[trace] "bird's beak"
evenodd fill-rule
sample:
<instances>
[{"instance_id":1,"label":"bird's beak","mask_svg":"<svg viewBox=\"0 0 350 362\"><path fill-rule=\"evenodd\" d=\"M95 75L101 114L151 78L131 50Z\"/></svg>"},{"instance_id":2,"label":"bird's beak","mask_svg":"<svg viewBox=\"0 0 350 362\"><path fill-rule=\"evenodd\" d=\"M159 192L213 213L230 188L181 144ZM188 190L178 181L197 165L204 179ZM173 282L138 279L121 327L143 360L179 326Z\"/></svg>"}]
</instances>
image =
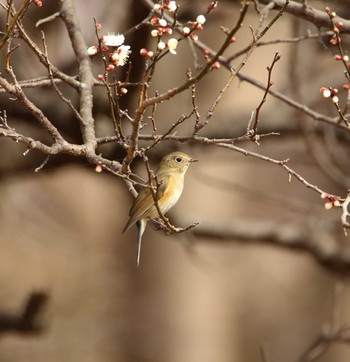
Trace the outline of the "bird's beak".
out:
<instances>
[{"instance_id":1,"label":"bird's beak","mask_svg":"<svg viewBox=\"0 0 350 362\"><path fill-rule=\"evenodd\" d=\"M189 162L192 163L200 161L197 159L192 159L192 157Z\"/></svg>"}]
</instances>

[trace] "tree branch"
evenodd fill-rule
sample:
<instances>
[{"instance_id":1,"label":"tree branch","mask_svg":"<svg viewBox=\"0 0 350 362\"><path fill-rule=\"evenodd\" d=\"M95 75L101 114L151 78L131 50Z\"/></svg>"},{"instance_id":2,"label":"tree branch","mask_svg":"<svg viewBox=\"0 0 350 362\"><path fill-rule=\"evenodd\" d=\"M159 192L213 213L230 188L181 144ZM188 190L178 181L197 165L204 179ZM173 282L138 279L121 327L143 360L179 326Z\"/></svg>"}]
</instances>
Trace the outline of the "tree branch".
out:
<instances>
[{"instance_id":1,"label":"tree branch","mask_svg":"<svg viewBox=\"0 0 350 362\"><path fill-rule=\"evenodd\" d=\"M84 143L86 147L86 151L92 155L95 155L96 142L94 124L94 119L92 114L93 102L92 90L94 83L90 60L87 53L87 46L81 30L79 19L76 13L72 0L63 0L61 3L61 16L66 26L79 67L79 78L81 83L80 92L80 112L82 119L80 124Z\"/></svg>"},{"instance_id":2,"label":"tree branch","mask_svg":"<svg viewBox=\"0 0 350 362\"><path fill-rule=\"evenodd\" d=\"M303 3L295 1L290 1L289 5L285 11L299 18L302 18L312 23L318 27L323 27L333 29L333 26L329 19L328 14L323 10L319 10L312 7ZM336 23L343 22L342 32L350 34L350 21L346 19L336 16L333 21ZM259 0L261 4L265 4L273 3L274 5L272 9L279 10L284 6L285 0Z\"/></svg>"},{"instance_id":3,"label":"tree branch","mask_svg":"<svg viewBox=\"0 0 350 362\"><path fill-rule=\"evenodd\" d=\"M300 250L307 252L314 257L317 262L328 269L346 276L350 276L350 251L346 248L342 248L334 236L334 230L328 232L323 228L315 227L314 221L307 225L301 226L299 223L296 225L289 222L285 224L278 222L265 221L261 222L244 222L236 220L230 220L230 222L222 223L213 223L209 221L201 221L201 225L193 230L194 235L209 240L214 240L215 243L233 241L257 243L269 244L283 248Z\"/></svg>"}]
</instances>

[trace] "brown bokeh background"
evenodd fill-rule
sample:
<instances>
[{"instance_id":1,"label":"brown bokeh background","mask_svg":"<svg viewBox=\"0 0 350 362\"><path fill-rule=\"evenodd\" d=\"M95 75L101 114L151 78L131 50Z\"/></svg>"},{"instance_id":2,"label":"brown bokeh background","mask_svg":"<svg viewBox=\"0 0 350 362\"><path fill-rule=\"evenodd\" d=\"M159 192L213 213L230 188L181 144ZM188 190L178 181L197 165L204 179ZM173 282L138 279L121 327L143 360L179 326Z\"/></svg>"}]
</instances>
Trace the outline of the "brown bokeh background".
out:
<instances>
[{"instance_id":1,"label":"brown bokeh background","mask_svg":"<svg viewBox=\"0 0 350 362\"><path fill-rule=\"evenodd\" d=\"M0 334L0 361L67 361L110 361L199 362L259 361L286 362L298 361L335 314L340 326L350 322L348 280L324 268L309 253L275 247L257 240L246 241L199 238L192 232L171 236L155 231L151 222L144 236L140 268L135 267L135 229L121 235L132 200L124 184L116 177L105 172L97 174L92 166L66 157L53 158L39 173L33 171L46 157L33 151L23 157L24 146L1 138L0 271L0 315L18 315L32 291L48 293L48 302L39 320L42 328L38 333L25 335L13 333ZM179 149L200 160L189 169L182 198L169 214L174 225L185 226L195 221L217 227L234 224L258 229L263 224L286 225L299 229L306 228L346 245L350 241L342 233L339 210L325 211L319 195L288 176L280 167L233 152L211 146L169 143L156 146L150 155L154 166L168 150ZM277 50L283 56L273 72L274 88L317 110L335 116L335 110L319 95L319 87L326 85L340 86L344 81L341 66L333 61L331 53L317 39L295 44L275 44L258 48L242 71L263 82L267 79L267 68ZM281 136L262 139L260 146L247 142L238 145L277 159L290 159L289 165L310 182L334 194L344 194L347 186L333 180L319 168L301 131L301 123L318 131L308 131L321 139L326 128L269 96L260 116L262 132L277 131ZM249 84L235 81L218 106L210 123L201 134L210 137L234 137L244 134L251 114L260 102L263 92ZM87 43L95 44L93 17L103 24L103 31L123 32L147 14L140 1L90 1L78 0L76 6ZM27 92L69 139L79 143L79 127L68 108L60 103L54 92L48 89L32 89ZM185 44L179 44L178 55L165 57L159 64L151 91L164 91L184 81L187 68L193 65L191 52ZM51 61L69 74L75 74L76 67L63 24L57 19L40 27L45 32ZM219 26L232 27L239 15L239 1L222 1L206 23L199 39L216 50L224 38ZM163 133L181 116L191 110L190 92L186 92L157 107L158 132ZM220 68L201 81L196 90L199 111L203 117L230 74ZM264 40L280 39L317 31L313 25L285 14L274 26ZM1 109L7 109L9 120L19 131L40 137L32 119L17 104L0 93ZM15 70L20 80L47 74L24 45L13 58ZM98 87L94 93L97 135L101 136L113 134L104 90ZM25 19L33 37L40 43L41 33L31 24L57 10L58 2L44 2L44 7L30 10ZM259 19L252 8L233 48L240 49L252 39L248 26L257 27ZM333 345L318 361L348 362L350 353L347 346ZM203 1L179 2L183 20L193 19L207 8ZM144 31L126 39L126 44L134 44L133 55L137 73L138 44L153 44ZM348 1L333 1L332 6L343 18L350 17ZM121 160L125 153L113 145L102 148L105 156ZM124 104L132 114L136 104L136 93L130 90ZM348 136L335 143L335 150L349 155ZM193 129L193 120L180 127L178 134L185 135ZM135 162L133 171L146 176L143 164ZM307 1L311 5L322 10L327 1ZM349 159L345 157L341 167L349 169ZM95 75L102 65L94 60ZM344 35L344 49L350 46ZM149 125L144 128L145 134L151 130Z\"/></svg>"}]
</instances>

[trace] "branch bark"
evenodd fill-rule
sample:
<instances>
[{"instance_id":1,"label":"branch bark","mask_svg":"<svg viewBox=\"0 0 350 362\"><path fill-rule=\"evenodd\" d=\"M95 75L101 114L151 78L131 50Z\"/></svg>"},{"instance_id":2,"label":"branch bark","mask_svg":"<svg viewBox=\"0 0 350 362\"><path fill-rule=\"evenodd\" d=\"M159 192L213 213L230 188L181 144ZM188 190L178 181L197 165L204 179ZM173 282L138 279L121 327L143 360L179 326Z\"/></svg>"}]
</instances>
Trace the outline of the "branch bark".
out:
<instances>
[{"instance_id":1,"label":"branch bark","mask_svg":"<svg viewBox=\"0 0 350 362\"><path fill-rule=\"evenodd\" d=\"M80 113L82 118L81 123L81 129L84 143L86 147L86 151L93 156L95 154L96 142L94 120L92 113L93 103L92 89L93 89L94 82L90 59L87 53L87 48L88 48L81 30L79 19L76 13L72 0L63 0L61 4L61 16L66 26L79 67L79 78L81 82L80 93Z\"/></svg>"},{"instance_id":2,"label":"branch bark","mask_svg":"<svg viewBox=\"0 0 350 362\"><path fill-rule=\"evenodd\" d=\"M318 27L323 27L332 29L333 25L329 18L328 14L323 10L319 10L308 5L301 3L302 2L291 1L288 6L285 12L296 16L304 19L312 23ZM285 0L260 0L259 2L266 5L272 3L275 5L271 8L274 10L279 10L285 5ZM334 23L343 22L342 32L350 34L350 21L341 17L337 16L334 19Z\"/></svg>"}]
</instances>

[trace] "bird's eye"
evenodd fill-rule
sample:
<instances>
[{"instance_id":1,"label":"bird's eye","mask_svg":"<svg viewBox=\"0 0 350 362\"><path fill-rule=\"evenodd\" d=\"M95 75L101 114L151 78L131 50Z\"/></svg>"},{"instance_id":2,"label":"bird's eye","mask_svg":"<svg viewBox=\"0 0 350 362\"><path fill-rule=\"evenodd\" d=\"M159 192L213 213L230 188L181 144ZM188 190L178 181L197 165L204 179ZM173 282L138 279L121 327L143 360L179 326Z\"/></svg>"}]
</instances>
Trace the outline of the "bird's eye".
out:
<instances>
[{"instance_id":1,"label":"bird's eye","mask_svg":"<svg viewBox=\"0 0 350 362\"><path fill-rule=\"evenodd\" d=\"M181 163L183 159L181 158L183 157L177 157L175 158L176 162Z\"/></svg>"}]
</instances>

